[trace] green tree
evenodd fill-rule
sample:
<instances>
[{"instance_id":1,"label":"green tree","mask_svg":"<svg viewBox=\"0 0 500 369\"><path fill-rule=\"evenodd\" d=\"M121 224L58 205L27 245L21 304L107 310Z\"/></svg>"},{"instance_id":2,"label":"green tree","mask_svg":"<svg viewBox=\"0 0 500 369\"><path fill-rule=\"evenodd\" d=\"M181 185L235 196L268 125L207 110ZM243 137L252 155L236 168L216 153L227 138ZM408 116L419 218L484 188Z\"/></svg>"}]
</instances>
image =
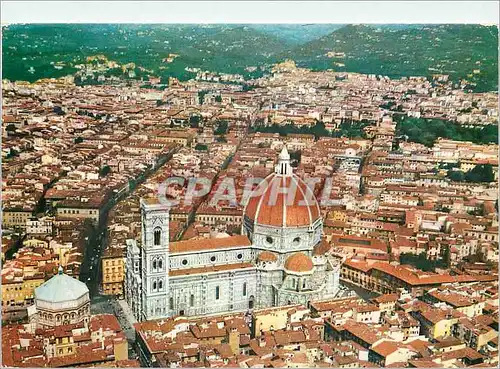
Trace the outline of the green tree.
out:
<instances>
[{"instance_id":1,"label":"green tree","mask_svg":"<svg viewBox=\"0 0 500 369\"><path fill-rule=\"evenodd\" d=\"M449 169L447 173L447 177L451 180L457 182L463 182L465 179L465 175L463 171L457 170L453 170Z\"/></svg>"},{"instance_id":2,"label":"green tree","mask_svg":"<svg viewBox=\"0 0 500 369\"><path fill-rule=\"evenodd\" d=\"M462 126L452 121L448 121L437 119L429 119L400 116L393 117L397 123L396 132L396 136L404 135L408 136L408 141L421 143L427 146L432 146L438 137L461 141L471 141L475 143L484 144L498 141L498 130L496 125L488 125L484 127L472 128Z\"/></svg>"},{"instance_id":3,"label":"green tree","mask_svg":"<svg viewBox=\"0 0 500 369\"><path fill-rule=\"evenodd\" d=\"M493 168L491 164L485 164L483 165L477 165L465 174L465 180L469 182L493 182L494 180Z\"/></svg>"},{"instance_id":4,"label":"green tree","mask_svg":"<svg viewBox=\"0 0 500 369\"><path fill-rule=\"evenodd\" d=\"M210 92L206 90L202 90L198 92L198 97L200 105L201 104L203 104L204 98L204 96L208 93Z\"/></svg>"},{"instance_id":5,"label":"green tree","mask_svg":"<svg viewBox=\"0 0 500 369\"><path fill-rule=\"evenodd\" d=\"M111 172L111 168L107 165L106 165L101 168L99 173L100 177L104 177Z\"/></svg>"},{"instance_id":6,"label":"green tree","mask_svg":"<svg viewBox=\"0 0 500 369\"><path fill-rule=\"evenodd\" d=\"M195 150L200 151L206 151L208 150L208 146L204 144L198 144L195 146Z\"/></svg>"},{"instance_id":7,"label":"green tree","mask_svg":"<svg viewBox=\"0 0 500 369\"><path fill-rule=\"evenodd\" d=\"M228 129L228 122L225 120L219 120L221 121L217 121L217 126L213 133L216 135L223 135L227 133Z\"/></svg>"},{"instance_id":8,"label":"green tree","mask_svg":"<svg viewBox=\"0 0 500 369\"><path fill-rule=\"evenodd\" d=\"M189 119L189 123L191 128L199 128L199 124L201 120L201 117L198 115L191 115Z\"/></svg>"}]
</instances>

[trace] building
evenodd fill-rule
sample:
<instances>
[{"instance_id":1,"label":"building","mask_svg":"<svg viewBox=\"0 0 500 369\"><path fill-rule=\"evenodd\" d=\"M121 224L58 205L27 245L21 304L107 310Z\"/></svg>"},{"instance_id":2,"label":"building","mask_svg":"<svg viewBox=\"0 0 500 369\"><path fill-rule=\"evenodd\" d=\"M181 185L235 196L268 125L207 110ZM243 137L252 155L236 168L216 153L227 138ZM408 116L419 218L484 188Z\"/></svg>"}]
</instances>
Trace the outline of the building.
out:
<instances>
[{"instance_id":1,"label":"building","mask_svg":"<svg viewBox=\"0 0 500 369\"><path fill-rule=\"evenodd\" d=\"M141 200L142 226L142 237L141 248L132 240L127 240L126 298L138 320L151 320L177 315L204 315L294 304L308 305L311 301L335 297L339 289L340 266L337 260L314 251L321 239L323 222L318 204L312 192L303 181L293 173L288 152L285 146L280 155L274 172L258 185L247 204L243 216L242 235L222 238L169 242L169 210L156 200L146 199Z\"/></svg>"},{"instance_id":2,"label":"building","mask_svg":"<svg viewBox=\"0 0 500 369\"><path fill-rule=\"evenodd\" d=\"M3 208L2 211L2 223L5 228L18 228L25 229L27 221L32 217L32 209L12 208Z\"/></svg>"},{"instance_id":3,"label":"building","mask_svg":"<svg viewBox=\"0 0 500 369\"><path fill-rule=\"evenodd\" d=\"M439 274L427 272L422 272L404 265L394 265L387 263L376 262L372 264L355 259L348 259L342 264L341 279L365 289L384 294L394 293L401 289L422 295L423 291L438 287L444 284L448 284L455 283L462 284L481 281L484 282L493 281L498 279L497 275L483 275L481 276L469 274L453 275L449 273L445 273Z\"/></svg>"},{"instance_id":4,"label":"building","mask_svg":"<svg viewBox=\"0 0 500 369\"><path fill-rule=\"evenodd\" d=\"M93 222L98 223L100 219L101 208L101 204L97 204L93 202L83 202L68 200L59 203L56 209L56 214L57 218L84 219L91 219Z\"/></svg>"},{"instance_id":5,"label":"building","mask_svg":"<svg viewBox=\"0 0 500 369\"><path fill-rule=\"evenodd\" d=\"M128 359L128 344L125 334L122 330L116 317L110 313L103 315L93 315L87 323L65 324L53 328L37 329L29 324L8 325L2 328L2 365L8 367L139 367L139 362Z\"/></svg>"},{"instance_id":6,"label":"building","mask_svg":"<svg viewBox=\"0 0 500 369\"><path fill-rule=\"evenodd\" d=\"M35 288L36 288L45 282L43 273L38 273L31 276L17 275L8 275L2 277L2 308L15 307L15 306L22 307L29 305L33 302L34 292Z\"/></svg>"},{"instance_id":7,"label":"building","mask_svg":"<svg viewBox=\"0 0 500 369\"><path fill-rule=\"evenodd\" d=\"M29 322L39 328L53 328L57 326L63 325L83 323L88 323L90 316L90 302L89 291L85 283L79 281L63 273L62 267L59 267L58 274L54 276L42 285L35 289L35 304L28 308Z\"/></svg>"},{"instance_id":8,"label":"building","mask_svg":"<svg viewBox=\"0 0 500 369\"><path fill-rule=\"evenodd\" d=\"M125 269L123 252L121 248L107 248L102 258L102 280L103 294L108 295L114 295L123 296L125 275Z\"/></svg>"}]
</instances>

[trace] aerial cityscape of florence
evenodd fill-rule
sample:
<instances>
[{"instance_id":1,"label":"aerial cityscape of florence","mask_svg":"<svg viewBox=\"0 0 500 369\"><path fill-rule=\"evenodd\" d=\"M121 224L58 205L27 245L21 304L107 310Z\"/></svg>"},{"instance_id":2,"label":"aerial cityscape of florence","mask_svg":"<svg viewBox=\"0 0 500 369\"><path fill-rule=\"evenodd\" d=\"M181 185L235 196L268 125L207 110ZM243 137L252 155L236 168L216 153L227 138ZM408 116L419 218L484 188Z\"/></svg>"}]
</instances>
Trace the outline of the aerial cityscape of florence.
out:
<instances>
[{"instance_id":1,"label":"aerial cityscape of florence","mask_svg":"<svg viewBox=\"0 0 500 369\"><path fill-rule=\"evenodd\" d=\"M288 1L121 1L41 2L2 1L2 150L1 367L323 368L498 368L499 291L498 176L499 63L498 2Z\"/></svg>"}]
</instances>

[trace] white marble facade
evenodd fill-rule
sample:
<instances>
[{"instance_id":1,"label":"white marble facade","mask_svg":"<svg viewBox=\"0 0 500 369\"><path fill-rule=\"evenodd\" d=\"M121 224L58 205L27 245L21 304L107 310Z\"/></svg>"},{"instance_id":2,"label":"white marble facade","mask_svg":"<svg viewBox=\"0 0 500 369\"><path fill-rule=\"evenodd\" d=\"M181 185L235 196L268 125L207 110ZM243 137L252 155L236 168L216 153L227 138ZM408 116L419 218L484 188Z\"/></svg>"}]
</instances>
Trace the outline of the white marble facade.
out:
<instances>
[{"instance_id":1,"label":"white marble facade","mask_svg":"<svg viewBox=\"0 0 500 369\"><path fill-rule=\"evenodd\" d=\"M279 226L262 223L244 213L242 231L243 236L234 236L235 243L228 247L227 242L212 238L210 246L202 246L199 241L194 248L170 250L168 235L169 212L166 207L150 200L141 200L142 227L142 239L140 249L134 240L127 240L125 296L138 320L158 319L177 315L198 316L299 303L307 304L311 301L335 297L338 291L340 267L333 259L313 251L321 239L323 222L320 216L299 226ZM294 180L298 180L289 165L289 156L284 148L273 176L294 176ZM218 242L222 245L219 249Z\"/></svg>"}]
</instances>

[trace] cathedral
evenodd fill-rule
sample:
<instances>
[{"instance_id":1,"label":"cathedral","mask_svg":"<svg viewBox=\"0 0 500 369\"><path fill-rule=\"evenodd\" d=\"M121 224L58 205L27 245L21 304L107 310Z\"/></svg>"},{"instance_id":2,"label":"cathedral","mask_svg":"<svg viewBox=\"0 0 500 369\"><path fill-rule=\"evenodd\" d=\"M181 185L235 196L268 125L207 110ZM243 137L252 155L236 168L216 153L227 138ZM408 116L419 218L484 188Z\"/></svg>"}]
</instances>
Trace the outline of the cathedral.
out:
<instances>
[{"instance_id":1,"label":"cathedral","mask_svg":"<svg viewBox=\"0 0 500 369\"><path fill-rule=\"evenodd\" d=\"M138 321L159 319L176 315L196 316L230 312L240 312L255 308L262 308L300 303L306 305L311 301L332 298L338 294L340 266L336 260L325 255L319 247L323 228L323 223L319 206L311 190L292 170L288 150L284 147L278 158L275 170L259 184L245 206L241 235L218 238L169 242L169 209L154 199L141 199L142 237L140 247L135 240L127 240L125 297ZM287 196L291 192L296 196Z\"/></svg>"}]
</instances>

